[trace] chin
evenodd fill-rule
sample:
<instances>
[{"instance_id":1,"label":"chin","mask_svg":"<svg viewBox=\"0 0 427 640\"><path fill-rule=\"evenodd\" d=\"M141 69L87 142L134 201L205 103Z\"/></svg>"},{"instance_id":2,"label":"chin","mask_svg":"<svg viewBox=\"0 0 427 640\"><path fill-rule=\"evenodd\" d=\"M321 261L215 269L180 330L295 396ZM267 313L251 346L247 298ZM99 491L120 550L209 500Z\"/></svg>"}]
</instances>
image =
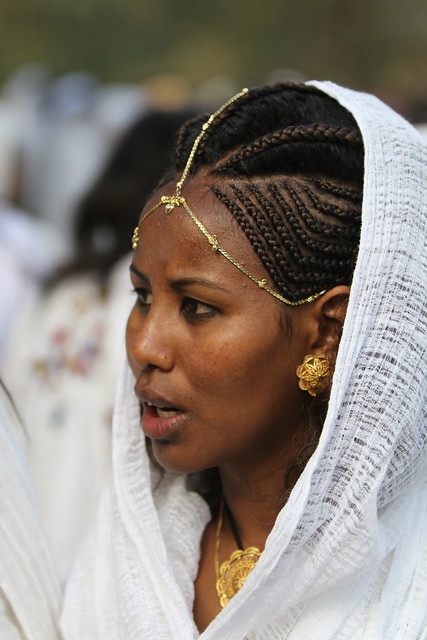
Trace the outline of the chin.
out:
<instances>
[{"instance_id":1,"label":"chin","mask_svg":"<svg viewBox=\"0 0 427 640\"><path fill-rule=\"evenodd\" d=\"M204 465L197 461L194 456L189 455L182 445L177 445L172 442L157 440L150 442L152 456L157 464L165 470L169 472L180 474L189 474L205 470L205 469L213 465Z\"/></svg>"}]
</instances>

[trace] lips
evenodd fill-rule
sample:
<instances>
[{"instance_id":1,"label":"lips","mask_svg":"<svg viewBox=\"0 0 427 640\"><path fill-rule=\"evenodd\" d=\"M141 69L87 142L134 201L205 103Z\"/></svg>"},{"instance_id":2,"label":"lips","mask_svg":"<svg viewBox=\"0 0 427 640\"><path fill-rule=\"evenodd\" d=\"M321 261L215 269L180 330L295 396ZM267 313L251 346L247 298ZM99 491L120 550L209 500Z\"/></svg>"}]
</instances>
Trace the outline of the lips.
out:
<instances>
[{"instance_id":1,"label":"lips","mask_svg":"<svg viewBox=\"0 0 427 640\"><path fill-rule=\"evenodd\" d=\"M142 403L143 409L141 425L145 435L154 440L170 440L173 435L182 428L184 422L187 414L186 410L173 402L147 389L142 390L135 389L136 394Z\"/></svg>"}]
</instances>

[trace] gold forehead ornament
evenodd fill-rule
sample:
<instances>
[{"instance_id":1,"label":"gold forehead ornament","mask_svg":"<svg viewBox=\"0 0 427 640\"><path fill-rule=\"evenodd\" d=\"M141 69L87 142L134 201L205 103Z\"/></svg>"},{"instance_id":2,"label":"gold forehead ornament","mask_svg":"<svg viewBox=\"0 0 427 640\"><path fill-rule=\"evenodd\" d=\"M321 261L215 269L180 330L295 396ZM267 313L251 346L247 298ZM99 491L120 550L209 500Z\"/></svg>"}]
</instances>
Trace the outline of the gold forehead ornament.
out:
<instances>
[{"instance_id":1,"label":"gold forehead ornament","mask_svg":"<svg viewBox=\"0 0 427 640\"><path fill-rule=\"evenodd\" d=\"M168 216L176 207L182 206L188 215L204 235L212 247L212 250L217 251L221 254L238 269L260 287L280 301L288 305L297 306L313 301L317 298L325 293L325 290L298 301L291 301L269 287L266 279L259 279L251 273L228 253L219 243L216 235L211 234L190 208L185 198L181 193L183 184L189 174L190 168L199 144L208 129L217 116L221 114L227 107L242 97L248 94L249 90L245 88L231 98L210 116L207 121L203 124L200 132L194 142L180 180L176 183L175 192L172 196L161 196L160 201L142 216L137 227L135 227L132 237L132 249L136 250L138 246L140 228L149 215L150 215L161 206L165 205L165 212Z\"/></svg>"}]
</instances>

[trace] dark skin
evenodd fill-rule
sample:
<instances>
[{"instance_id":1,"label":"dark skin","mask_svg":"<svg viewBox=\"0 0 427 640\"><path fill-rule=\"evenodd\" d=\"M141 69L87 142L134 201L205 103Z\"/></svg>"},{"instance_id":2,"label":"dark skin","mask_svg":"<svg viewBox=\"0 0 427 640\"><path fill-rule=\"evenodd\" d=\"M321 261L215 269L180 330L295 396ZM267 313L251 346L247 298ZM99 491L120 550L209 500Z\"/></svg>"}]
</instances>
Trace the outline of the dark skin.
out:
<instances>
[{"instance_id":1,"label":"dark skin","mask_svg":"<svg viewBox=\"0 0 427 640\"><path fill-rule=\"evenodd\" d=\"M167 216L160 207L143 223L138 248L134 255L131 276L138 298L129 320L127 332L128 359L136 380L135 390L145 408L146 402L176 409L173 419L163 421L168 426L172 422L177 425L169 434L156 435L158 419L149 421L143 416L141 427L151 440L154 456L163 467L176 472L187 473L215 467L219 469L224 497L233 515L244 546L257 546L261 551L285 500L285 478L295 465L312 434L308 426L306 394L298 389L295 371L306 354L325 353L334 361L345 310L344 300L348 294L348 287L335 287L313 302L292 309L264 291L211 248L204 235L181 207ZM236 226L227 210L209 190L209 180L202 175L187 181L184 193L189 205L225 249L252 273L272 284L242 231ZM199 631L203 631L221 610L216 590L215 547L217 522L214 518L207 526L202 539L199 572L195 582L194 618ZM219 564L226 560L237 547L228 520L224 518L219 547ZM146 211L159 201L161 195L174 192L171 184L148 203Z\"/></svg>"},{"instance_id":2,"label":"dark skin","mask_svg":"<svg viewBox=\"0 0 427 640\"><path fill-rule=\"evenodd\" d=\"M300 453L307 445L307 432L302 417L300 431L295 433L291 444L286 452L278 452L276 461L272 461L269 473L257 476L248 468L245 477L236 474L233 469L220 469L221 480L224 498L229 506L244 547L255 546L263 550L268 536L286 499L284 495L284 480L289 470L295 466ZM305 307L307 314L316 320L313 324L319 329L313 333L313 345L308 353L325 353L334 361L345 316L349 287L339 286L332 289L319 299ZM199 571L195 584L195 598L193 612L197 627L201 633L219 613L221 609L215 585L217 578L215 566L215 551L218 519L214 518L206 527L202 541ZM228 560L237 547L229 521L225 517L221 531L218 557L219 565Z\"/></svg>"}]
</instances>

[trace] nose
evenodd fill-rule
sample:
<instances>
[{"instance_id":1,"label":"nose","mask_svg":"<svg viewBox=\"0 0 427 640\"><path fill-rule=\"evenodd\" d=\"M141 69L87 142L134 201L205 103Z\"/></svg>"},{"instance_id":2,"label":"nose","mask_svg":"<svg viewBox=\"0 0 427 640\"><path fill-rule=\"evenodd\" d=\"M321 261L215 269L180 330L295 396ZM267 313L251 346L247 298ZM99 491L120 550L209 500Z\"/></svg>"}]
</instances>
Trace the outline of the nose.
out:
<instances>
[{"instance_id":1,"label":"nose","mask_svg":"<svg viewBox=\"0 0 427 640\"><path fill-rule=\"evenodd\" d=\"M172 323L170 319L151 308L147 313L142 313L137 307L132 310L127 323L126 336L127 358L134 373L145 372L156 369L167 371L172 369L174 361L172 342Z\"/></svg>"}]
</instances>

